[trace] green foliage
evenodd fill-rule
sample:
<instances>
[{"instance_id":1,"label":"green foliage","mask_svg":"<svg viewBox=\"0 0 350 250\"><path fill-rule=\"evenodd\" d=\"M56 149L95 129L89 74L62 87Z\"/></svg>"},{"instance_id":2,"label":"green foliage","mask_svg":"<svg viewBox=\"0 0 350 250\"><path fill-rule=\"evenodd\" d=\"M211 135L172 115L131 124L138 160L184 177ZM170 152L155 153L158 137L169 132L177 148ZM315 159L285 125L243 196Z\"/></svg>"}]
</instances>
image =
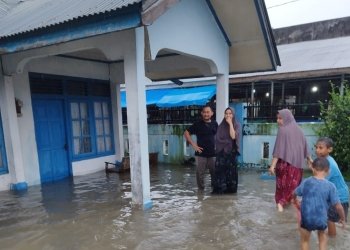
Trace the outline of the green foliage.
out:
<instances>
[{"instance_id":1,"label":"green foliage","mask_svg":"<svg viewBox=\"0 0 350 250\"><path fill-rule=\"evenodd\" d=\"M331 86L330 99L328 103L329 104L320 102L321 106L321 118L324 123L316 133L320 136L327 136L331 138L334 142L334 146L332 154L344 174L348 170L350 170L350 90L347 80L342 84L344 84L343 95L340 94L340 88L336 86L330 82Z\"/></svg>"}]
</instances>

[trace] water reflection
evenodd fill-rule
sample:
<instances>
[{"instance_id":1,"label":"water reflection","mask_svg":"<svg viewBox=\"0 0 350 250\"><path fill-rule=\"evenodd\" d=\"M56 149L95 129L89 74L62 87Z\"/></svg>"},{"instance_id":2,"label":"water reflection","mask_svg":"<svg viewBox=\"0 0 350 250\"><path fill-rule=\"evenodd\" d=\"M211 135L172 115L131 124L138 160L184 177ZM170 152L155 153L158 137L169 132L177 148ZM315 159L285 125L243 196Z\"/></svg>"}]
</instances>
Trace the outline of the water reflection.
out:
<instances>
[{"instance_id":1,"label":"water reflection","mask_svg":"<svg viewBox=\"0 0 350 250\"><path fill-rule=\"evenodd\" d=\"M154 207L146 212L133 207L131 203L130 178L129 174L112 174L108 177L102 172L42 186L31 187L26 193L18 194L7 192L0 192L0 233L1 249L36 249L161 249L299 249L299 235L297 230L295 210L290 206L283 214L277 213L274 204L274 181L261 181L258 174L253 171L240 173L240 181L238 193L234 195L212 196L208 186L204 193L197 193L194 168L178 166L159 166L151 170L151 194ZM345 244L350 240L350 232L347 228L345 231L339 230L337 238L329 242L330 249L348 249ZM312 249L317 247L317 236L312 234ZM210 183L209 178L206 183Z\"/></svg>"}]
</instances>

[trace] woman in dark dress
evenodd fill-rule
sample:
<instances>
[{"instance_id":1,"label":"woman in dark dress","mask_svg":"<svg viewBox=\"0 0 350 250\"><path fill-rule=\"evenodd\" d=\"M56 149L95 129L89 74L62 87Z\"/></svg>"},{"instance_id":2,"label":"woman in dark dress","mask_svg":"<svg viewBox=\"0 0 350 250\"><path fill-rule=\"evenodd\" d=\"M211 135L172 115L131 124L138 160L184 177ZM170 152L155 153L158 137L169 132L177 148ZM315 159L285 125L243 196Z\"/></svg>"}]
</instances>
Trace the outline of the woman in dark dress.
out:
<instances>
[{"instance_id":1,"label":"woman in dark dress","mask_svg":"<svg viewBox=\"0 0 350 250\"><path fill-rule=\"evenodd\" d=\"M239 123L235 120L235 111L231 108L226 108L224 118L220 124L217 131L216 138L216 156L215 171L213 185L213 193L221 194L224 193L236 193L237 191L238 180L237 157L239 154L239 133L240 127Z\"/></svg>"}]
</instances>

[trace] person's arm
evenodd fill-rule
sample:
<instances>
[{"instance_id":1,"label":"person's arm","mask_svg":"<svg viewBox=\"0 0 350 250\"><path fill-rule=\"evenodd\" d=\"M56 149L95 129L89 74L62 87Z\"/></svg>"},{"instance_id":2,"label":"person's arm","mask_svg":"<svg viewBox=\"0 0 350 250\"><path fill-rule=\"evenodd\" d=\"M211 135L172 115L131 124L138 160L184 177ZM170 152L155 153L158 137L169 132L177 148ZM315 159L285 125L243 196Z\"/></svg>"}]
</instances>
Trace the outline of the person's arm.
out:
<instances>
[{"instance_id":1,"label":"person's arm","mask_svg":"<svg viewBox=\"0 0 350 250\"><path fill-rule=\"evenodd\" d=\"M233 122L231 118L228 117L226 118L225 119L229 126L229 134L233 141L236 137L236 132L234 128Z\"/></svg>"},{"instance_id":2,"label":"person's arm","mask_svg":"<svg viewBox=\"0 0 350 250\"><path fill-rule=\"evenodd\" d=\"M308 166L312 171L313 167L312 166L313 160L309 154L307 157L307 162Z\"/></svg>"},{"instance_id":3,"label":"person's arm","mask_svg":"<svg viewBox=\"0 0 350 250\"><path fill-rule=\"evenodd\" d=\"M291 202L299 211L300 209L300 203L299 199L298 199L296 194L294 192L292 195Z\"/></svg>"},{"instance_id":4,"label":"person's arm","mask_svg":"<svg viewBox=\"0 0 350 250\"><path fill-rule=\"evenodd\" d=\"M232 121L230 125L229 123L229 131L230 137L234 140L236 137L236 132L232 123Z\"/></svg>"},{"instance_id":5,"label":"person's arm","mask_svg":"<svg viewBox=\"0 0 350 250\"><path fill-rule=\"evenodd\" d=\"M335 204L335 207L340 218L339 223L343 224L342 225L342 228L345 228L345 213L343 207L340 202L339 202Z\"/></svg>"},{"instance_id":6,"label":"person's arm","mask_svg":"<svg viewBox=\"0 0 350 250\"><path fill-rule=\"evenodd\" d=\"M195 151L201 153L203 150L203 148L198 146L197 143L195 143L192 139L190 134L188 130L185 130L184 135L185 138L188 143L192 146Z\"/></svg>"},{"instance_id":7,"label":"person's arm","mask_svg":"<svg viewBox=\"0 0 350 250\"><path fill-rule=\"evenodd\" d=\"M275 170L277 162L278 162L278 158L274 157L273 157L271 165L269 169L269 172L274 175L275 174Z\"/></svg>"}]
</instances>

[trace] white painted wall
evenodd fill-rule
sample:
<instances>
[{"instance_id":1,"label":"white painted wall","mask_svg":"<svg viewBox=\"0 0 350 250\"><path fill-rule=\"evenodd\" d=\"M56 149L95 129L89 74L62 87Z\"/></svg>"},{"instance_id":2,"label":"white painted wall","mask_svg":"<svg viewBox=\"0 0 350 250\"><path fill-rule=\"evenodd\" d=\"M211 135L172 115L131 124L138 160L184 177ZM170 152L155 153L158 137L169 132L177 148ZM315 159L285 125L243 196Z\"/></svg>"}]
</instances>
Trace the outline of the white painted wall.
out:
<instances>
[{"instance_id":1,"label":"white painted wall","mask_svg":"<svg viewBox=\"0 0 350 250\"><path fill-rule=\"evenodd\" d=\"M96 158L86 160L76 161L72 163L73 176L85 175L99 171L105 168L105 162L112 162L112 163L116 162L116 158L115 155L110 155L112 156L107 156Z\"/></svg>"},{"instance_id":2,"label":"white painted wall","mask_svg":"<svg viewBox=\"0 0 350 250\"><path fill-rule=\"evenodd\" d=\"M156 20L152 25L148 26L148 30L150 43L151 55L154 60L158 52L163 49L167 49L185 54L192 57L205 60L210 64L213 74L218 73L224 73L217 70L227 67L225 60L228 56L228 46L220 30L205 1L191 0L187 0L185 1L181 1Z\"/></svg>"}]
</instances>

